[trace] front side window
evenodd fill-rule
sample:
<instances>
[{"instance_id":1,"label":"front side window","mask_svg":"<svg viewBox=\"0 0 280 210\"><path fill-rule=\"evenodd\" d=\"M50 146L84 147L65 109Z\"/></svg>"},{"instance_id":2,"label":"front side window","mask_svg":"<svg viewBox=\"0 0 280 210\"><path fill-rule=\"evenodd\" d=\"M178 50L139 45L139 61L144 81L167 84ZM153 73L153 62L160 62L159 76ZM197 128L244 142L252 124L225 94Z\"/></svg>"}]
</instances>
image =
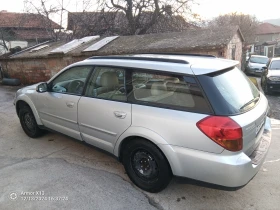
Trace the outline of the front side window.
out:
<instances>
[{"instance_id":1,"label":"front side window","mask_svg":"<svg viewBox=\"0 0 280 210\"><path fill-rule=\"evenodd\" d=\"M103 99L113 100L120 101L126 101L127 99L126 95L125 82L125 70L120 68L108 67L97 67L94 69L94 73L91 77L86 91L85 96L89 97L93 97Z\"/></svg>"},{"instance_id":2,"label":"front side window","mask_svg":"<svg viewBox=\"0 0 280 210\"><path fill-rule=\"evenodd\" d=\"M141 104L156 106L164 108L168 108L198 112L207 113L211 112L207 103L203 96L202 92L197 84L195 79L192 77L178 75L164 74L150 73L136 72L132 72L132 92L129 94L133 94L135 101Z\"/></svg>"},{"instance_id":3,"label":"front side window","mask_svg":"<svg viewBox=\"0 0 280 210\"><path fill-rule=\"evenodd\" d=\"M51 91L54 92L63 93L67 93L77 95L81 95L86 81L87 75L88 77L90 70L93 68L90 66L80 66L78 67L74 67L67 70L55 78L51 83Z\"/></svg>"}]
</instances>

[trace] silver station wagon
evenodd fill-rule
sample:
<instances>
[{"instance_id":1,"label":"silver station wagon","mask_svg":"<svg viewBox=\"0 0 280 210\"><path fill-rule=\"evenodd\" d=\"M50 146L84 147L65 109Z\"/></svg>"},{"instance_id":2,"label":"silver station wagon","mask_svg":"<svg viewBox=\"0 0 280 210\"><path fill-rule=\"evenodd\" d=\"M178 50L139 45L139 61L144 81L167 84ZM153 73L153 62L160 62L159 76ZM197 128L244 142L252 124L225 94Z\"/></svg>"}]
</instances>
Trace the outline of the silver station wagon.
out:
<instances>
[{"instance_id":1,"label":"silver station wagon","mask_svg":"<svg viewBox=\"0 0 280 210\"><path fill-rule=\"evenodd\" d=\"M137 55L93 57L66 67L47 82L23 88L17 91L14 103L23 129L27 135L33 138L38 137L43 133L44 129L53 130L64 134L102 149L116 156L123 164L128 175L134 184L144 190L151 192L159 192L167 186L173 176L184 177L224 187L235 188L246 185L255 175L263 163L269 148L271 139L271 131L270 120L267 116L269 109L268 102L266 98L237 67L238 62L205 55L141 54Z\"/></svg>"}]
</instances>

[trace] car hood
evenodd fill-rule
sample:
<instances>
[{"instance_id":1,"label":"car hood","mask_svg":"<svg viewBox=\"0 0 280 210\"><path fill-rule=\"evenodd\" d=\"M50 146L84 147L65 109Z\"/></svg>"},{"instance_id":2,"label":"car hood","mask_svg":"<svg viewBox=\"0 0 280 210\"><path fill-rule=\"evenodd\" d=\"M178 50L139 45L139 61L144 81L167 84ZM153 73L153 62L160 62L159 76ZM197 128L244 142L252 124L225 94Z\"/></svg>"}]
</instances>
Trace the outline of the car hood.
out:
<instances>
[{"instance_id":1,"label":"car hood","mask_svg":"<svg viewBox=\"0 0 280 210\"><path fill-rule=\"evenodd\" d=\"M256 63L249 62L249 65L254 68L261 68L265 66L266 66L266 64Z\"/></svg>"},{"instance_id":2,"label":"car hood","mask_svg":"<svg viewBox=\"0 0 280 210\"><path fill-rule=\"evenodd\" d=\"M34 85L27 86L21 89L26 91L29 90L36 90L36 88L39 83L38 84L34 84Z\"/></svg>"},{"instance_id":3,"label":"car hood","mask_svg":"<svg viewBox=\"0 0 280 210\"><path fill-rule=\"evenodd\" d=\"M36 88L39 83L37 84L36 84L28 86L22 88L17 91L17 96L21 94L31 93L32 92L36 91Z\"/></svg>"},{"instance_id":4,"label":"car hood","mask_svg":"<svg viewBox=\"0 0 280 210\"><path fill-rule=\"evenodd\" d=\"M280 70L269 70L268 73L269 74L266 76L270 77L268 76L273 76L280 77Z\"/></svg>"}]
</instances>

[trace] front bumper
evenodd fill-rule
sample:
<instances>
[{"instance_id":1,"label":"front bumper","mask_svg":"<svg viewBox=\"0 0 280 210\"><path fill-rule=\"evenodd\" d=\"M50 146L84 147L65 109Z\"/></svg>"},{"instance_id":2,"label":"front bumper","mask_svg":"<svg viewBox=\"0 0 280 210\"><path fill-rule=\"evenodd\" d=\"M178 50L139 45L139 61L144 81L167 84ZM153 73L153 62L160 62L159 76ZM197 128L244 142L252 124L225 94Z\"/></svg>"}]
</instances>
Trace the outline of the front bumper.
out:
<instances>
[{"instance_id":1,"label":"front bumper","mask_svg":"<svg viewBox=\"0 0 280 210\"><path fill-rule=\"evenodd\" d=\"M247 67L246 71L247 73L255 75L260 76L264 73L263 72L261 69L255 68L251 68Z\"/></svg>"},{"instance_id":2,"label":"front bumper","mask_svg":"<svg viewBox=\"0 0 280 210\"><path fill-rule=\"evenodd\" d=\"M271 92L280 92L280 81L277 81L275 82L267 80L267 85L266 83L267 87L267 90Z\"/></svg>"},{"instance_id":3,"label":"front bumper","mask_svg":"<svg viewBox=\"0 0 280 210\"><path fill-rule=\"evenodd\" d=\"M171 166L174 175L193 179L213 184L228 187L240 187L245 185L256 175L263 163L267 154L271 140L271 129L270 120L267 116L263 135L259 145L255 151L249 156L242 152L235 153L225 150L220 154L209 153L176 146L166 145L161 145L160 147L167 157Z\"/></svg>"}]
</instances>

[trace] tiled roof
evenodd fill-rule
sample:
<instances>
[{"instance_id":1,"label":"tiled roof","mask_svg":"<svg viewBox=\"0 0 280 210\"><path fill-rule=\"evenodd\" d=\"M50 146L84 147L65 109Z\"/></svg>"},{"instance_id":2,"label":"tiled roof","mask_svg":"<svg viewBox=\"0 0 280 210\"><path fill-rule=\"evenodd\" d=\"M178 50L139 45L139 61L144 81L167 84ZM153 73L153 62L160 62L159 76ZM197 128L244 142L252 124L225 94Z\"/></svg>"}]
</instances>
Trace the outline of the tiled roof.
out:
<instances>
[{"instance_id":1,"label":"tiled roof","mask_svg":"<svg viewBox=\"0 0 280 210\"><path fill-rule=\"evenodd\" d=\"M263 23L259 25L257 29L257 33L255 34L259 35L266 34L271 34L280 33L280 26L278 26L268 23Z\"/></svg>"},{"instance_id":2,"label":"tiled roof","mask_svg":"<svg viewBox=\"0 0 280 210\"><path fill-rule=\"evenodd\" d=\"M39 14L21 13L1 12L0 13L0 28L26 28L48 28L57 29L61 28L58 24L52 21L51 22L51 27L48 25L50 25L47 18L44 16Z\"/></svg>"}]
</instances>

